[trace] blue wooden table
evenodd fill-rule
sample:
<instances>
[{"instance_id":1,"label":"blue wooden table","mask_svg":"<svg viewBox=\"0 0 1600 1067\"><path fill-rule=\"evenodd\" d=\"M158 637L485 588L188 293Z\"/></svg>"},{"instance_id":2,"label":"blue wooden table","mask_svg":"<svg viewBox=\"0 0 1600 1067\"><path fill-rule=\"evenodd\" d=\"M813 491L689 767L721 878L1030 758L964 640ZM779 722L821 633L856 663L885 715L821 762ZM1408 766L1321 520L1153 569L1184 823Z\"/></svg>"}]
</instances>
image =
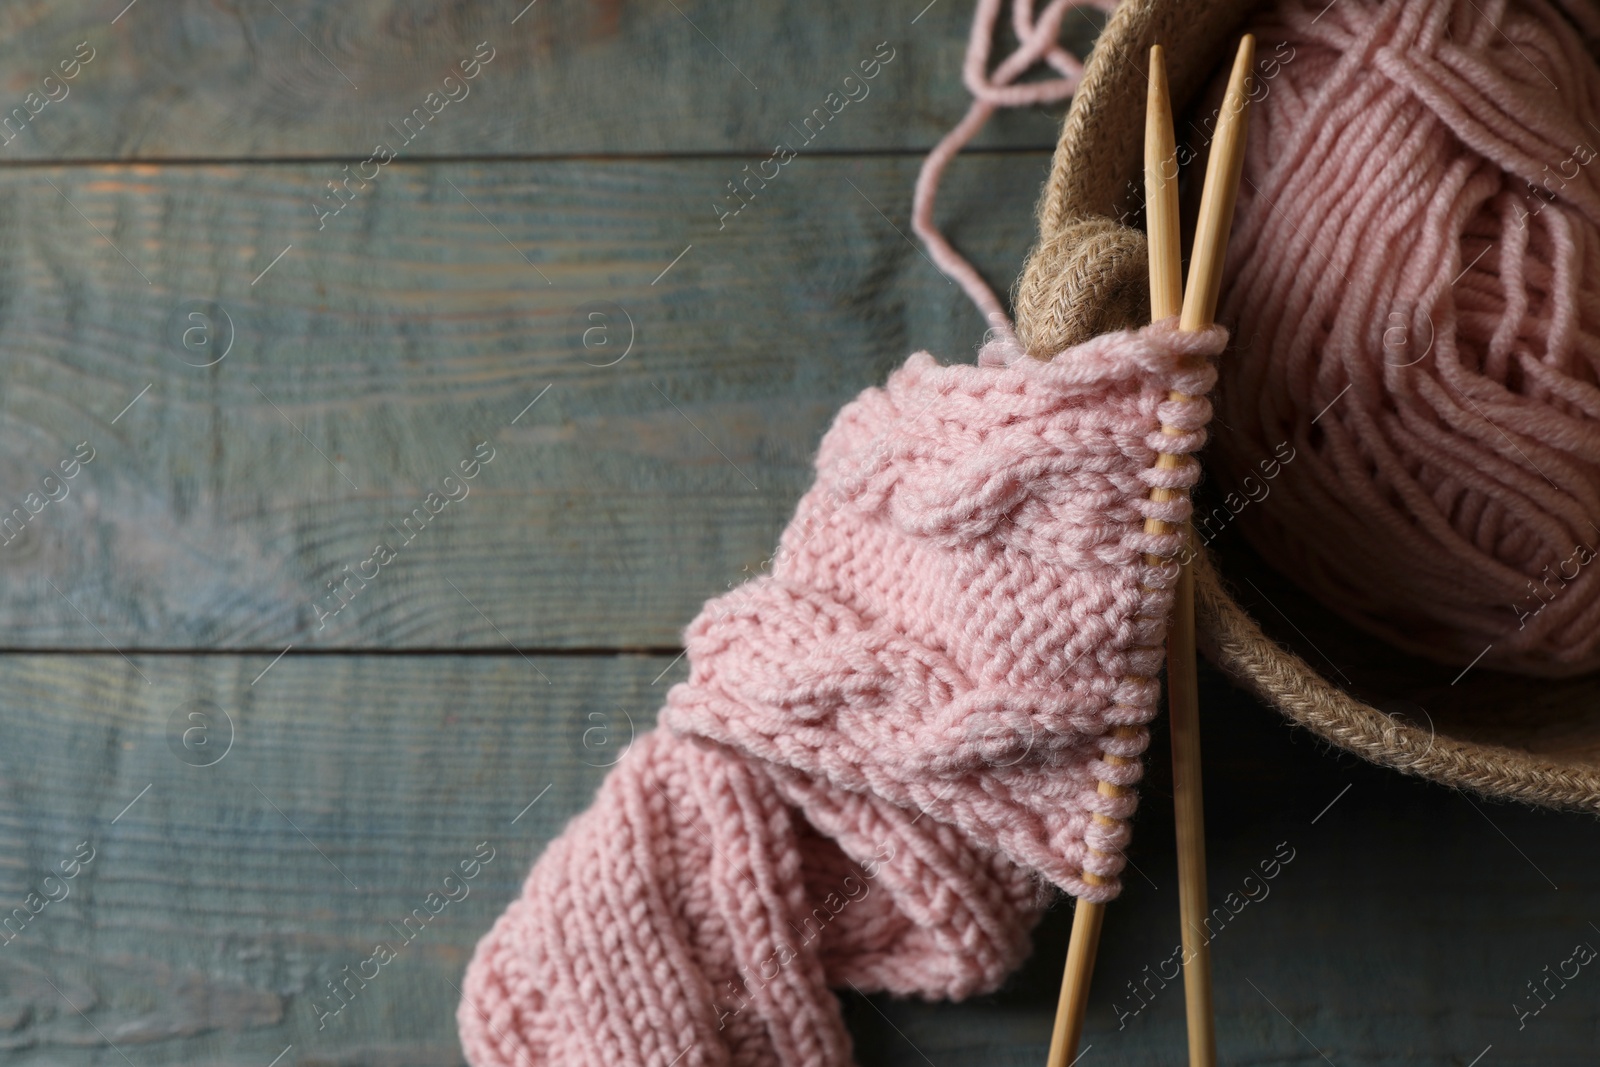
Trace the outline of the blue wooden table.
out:
<instances>
[{"instance_id":1,"label":"blue wooden table","mask_svg":"<svg viewBox=\"0 0 1600 1067\"><path fill-rule=\"evenodd\" d=\"M539 854L684 674L679 633L702 602L759 569L808 480L811 453L836 408L917 348L970 360L984 323L906 235L919 157L961 113L967 3L742 5L695 2L358 0L33 0L0 10L0 434L0 912L0 1061L7 1064L446 1065L461 1063L453 1017L465 960ZM1225 1064L1589 1064L1596 1060L1600 975L1549 981L1581 944L1600 945L1600 829L1593 819L1498 806L1357 764L1209 674L1203 676L1212 898L1236 896L1214 942L1221 1055ZM1169 977L1177 912L1167 763L1158 729L1125 895L1108 912L1082 1064L1183 1062L1182 992ZM1071 911L1063 904L1039 928L1034 959L1001 993L956 1006L846 997L861 1064L1042 1064ZM1002 290L1020 269L1060 112L1002 115L953 169L940 207L953 238ZM319 993L468 857L493 854L472 885L336 1014ZM868 93L835 113L823 103L864 60L878 65ZM783 143L793 151L770 181L746 181ZM1085 47L1098 15L1068 20Z\"/></svg>"}]
</instances>

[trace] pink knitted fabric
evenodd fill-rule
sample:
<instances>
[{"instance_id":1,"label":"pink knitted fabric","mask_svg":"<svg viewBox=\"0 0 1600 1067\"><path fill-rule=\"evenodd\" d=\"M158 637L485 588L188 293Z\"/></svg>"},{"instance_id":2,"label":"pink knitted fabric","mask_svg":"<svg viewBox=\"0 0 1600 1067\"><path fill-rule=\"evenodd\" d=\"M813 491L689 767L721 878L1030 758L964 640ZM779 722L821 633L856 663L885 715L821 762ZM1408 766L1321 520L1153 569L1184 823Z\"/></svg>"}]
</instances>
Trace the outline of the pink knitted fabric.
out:
<instances>
[{"instance_id":1,"label":"pink knitted fabric","mask_svg":"<svg viewBox=\"0 0 1600 1067\"><path fill-rule=\"evenodd\" d=\"M1183 334L1171 323L1101 337L1040 362L993 341L975 365L942 366L922 352L842 409L819 447L816 479L784 533L771 572L708 602L686 632L690 677L670 691L659 730L641 737L603 782L596 803L547 848L516 900L480 943L467 973L457 1022L473 1067L800 1067L847 1065L850 1043L831 987L955 998L994 988L1024 956L1049 883L1090 900L1114 897L1135 797L1099 795L1099 781L1135 784L1141 767L1107 763L1102 755L1138 756L1154 711L1174 569L1147 565L1144 554L1173 555L1180 535L1145 534L1148 515L1182 523L1188 502L1151 503L1152 485L1191 486L1198 465L1158 472L1155 446L1188 454L1201 445L1211 409L1204 399L1173 403L1169 392L1206 396L1224 331ZM1085 867L1109 881L1088 885ZM1115 726L1140 728L1118 741ZM1162 422L1187 432L1165 437Z\"/></svg>"}]
</instances>

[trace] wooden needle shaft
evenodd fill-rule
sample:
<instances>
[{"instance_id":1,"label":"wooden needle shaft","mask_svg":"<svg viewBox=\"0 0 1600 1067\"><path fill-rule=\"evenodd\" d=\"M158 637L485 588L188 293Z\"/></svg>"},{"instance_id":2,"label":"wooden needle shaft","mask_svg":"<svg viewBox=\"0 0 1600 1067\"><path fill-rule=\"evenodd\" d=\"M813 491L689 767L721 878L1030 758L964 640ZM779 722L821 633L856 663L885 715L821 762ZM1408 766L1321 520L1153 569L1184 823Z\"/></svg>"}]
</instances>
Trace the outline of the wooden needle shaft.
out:
<instances>
[{"instance_id":1,"label":"wooden needle shaft","mask_svg":"<svg viewBox=\"0 0 1600 1067\"><path fill-rule=\"evenodd\" d=\"M1155 322L1179 314L1181 329L1198 330L1212 323L1242 165L1249 76L1254 56L1254 38L1246 34L1236 56L1205 177L1195 250L1186 290L1182 281L1176 150L1164 57L1159 45L1152 48L1145 145L1145 167L1152 317ZM1186 999L1191 1067L1215 1067L1215 1046L1209 949L1204 922L1207 905L1192 572L1181 566L1175 591L1174 614L1168 634L1168 687L1172 738ZM1104 912L1102 905L1080 900L1076 907L1047 1067L1067 1067L1077 1055ZM1185 461L1179 454L1159 454L1157 467L1176 470ZM1168 535L1176 529L1158 518L1146 521L1146 532ZM1182 495L1182 490L1155 488L1151 500L1166 501ZM1100 793L1120 796L1121 788L1101 782ZM1191 398L1174 391L1170 398L1181 403ZM1145 557L1154 566L1171 562L1157 557ZM1086 871L1084 879L1094 885L1101 880ZM1163 425L1164 432L1175 436L1183 431ZM1119 736L1133 732L1131 728L1118 728Z\"/></svg>"},{"instance_id":2,"label":"wooden needle shaft","mask_svg":"<svg viewBox=\"0 0 1600 1067\"><path fill-rule=\"evenodd\" d=\"M1154 44L1151 49L1145 137L1144 178L1152 321L1159 321L1179 314L1183 301L1181 253L1181 233L1174 124L1162 47Z\"/></svg>"},{"instance_id":3,"label":"wooden needle shaft","mask_svg":"<svg viewBox=\"0 0 1600 1067\"><path fill-rule=\"evenodd\" d=\"M1075 906L1073 923L1047 1063L1048 1067L1068 1067L1071 1057L1075 1057L1081 1041L1083 1023L1089 990L1089 980L1093 970L1105 905L1080 899Z\"/></svg>"},{"instance_id":4,"label":"wooden needle shaft","mask_svg":"<svg viewBox=\"0 0 1600 1067\"><path fill-rule=\"evenodd\" d=\"M1182 566L1175 592L1174 616L1168 637L1168 696L1174 782L1174 800L1190 1067L1214 1067L1216 1060L1212 976L1206 920L1208 907L1192 569ZM1246 34L1240 44L1223 101L1205 177L1189 277L1181 307L1180 328L1193 331L1213 324L1243 160L1249 98L1249 79L1254 60L1254 38ZM1159 228L1176 232L1178 225L1175 207ZM1158 48L1152 56L1152 82L1160 60ZM1165 271L1178 270L1175 251ZM1158 269L1152 261L1152 279Z\"/></svg>"},{"instance_id":5,"label":"wooden needle shaft","mask_svg":"<svg viewBox=\"0 0 1600 1067\"><path fill-rule=\"evenodd\" d=\"M1187 331L1209 327L1214 321L1229 236L1242 173L1255 42L1253 36L1245 35L1241 41L1222 104L1206 169L1188 281L1185 289L1180 326Z\"/></svg>"},{"instance_id":6,"label":"wooden needle shaft","mask_svg":"<svg viewBox=\"0 0 1600 1067\"><path fill-rule=\"evenodd\" d=\"M1192 572L1185 565L1179 572L1167 645L1167 688L1174 782L1175 833L1178 857L1180 919L1190 1067L1213 1067L1215 1050L1209 945L1204 922L1208 905L1205 855L1196 653L1194 643ZM1145 181L1152 319L1158 321L1180 314L1184 297L1181 281L1181 236L1176 175L1176 145L1162 48L1151 47L1145 154ZM1175 470L1182 462L1177 455L1161 454L1157 466ZM1146 523L1147 532L1166 534L1175 529L1154 518ZM1182 496L1181 490L1155 489L1151 498L1165 500ZM1182 402L1189 398L1174 391L1171 400ZM1166 562L1155 557L1147 561L1156 565Z\"/></svg>"},{"instance_id":7,"label":"wooden needle shaft","mask_svg":"<svg viewBox=\"0 0 1600 1067\"><path fill-rule=\"evenodd\" d=\"M1080 899L1075 906L1074 918L1046 1067L1069 1067L1078 1054L1090 985L1104 914L1104 904ZM1119 797L1127 791L1122 787L1102 781L1096 790L1104 797ZM1135 760L1107 753L1105 761L1114 765L1126 765ZM1114 731L1119 738L1135 736L1137 728L1123 726ZM1097 813L1091 818L1098 824L1112 829L1115 821ZM1104 880L1092 872L1085 871L1082 878L1091 885L1103 884Z\"/></svg>"}]
</instances>

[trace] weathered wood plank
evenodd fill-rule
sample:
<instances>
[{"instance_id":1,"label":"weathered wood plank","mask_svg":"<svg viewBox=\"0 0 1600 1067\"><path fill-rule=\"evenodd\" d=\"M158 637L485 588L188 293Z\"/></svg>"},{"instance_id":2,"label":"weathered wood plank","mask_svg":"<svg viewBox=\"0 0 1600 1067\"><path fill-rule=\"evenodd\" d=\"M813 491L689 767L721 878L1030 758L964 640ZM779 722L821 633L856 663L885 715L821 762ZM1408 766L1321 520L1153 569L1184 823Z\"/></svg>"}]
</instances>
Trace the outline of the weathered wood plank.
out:
<instances>
[{"instance_id":1,"label":"weathered wood plank","mask_svg":"<svg viewBox=\"0 0 1600 1067\"><path fill-rule=\"evenodd\" d=\"M0 160L366 157L377 142L395 144L407 116L424 109L404 154L411 158L732 152L764 159L776 142L805 137L805 118L824 108L811 149L833 151L927 148L962 115L969 101L959 79L970 7L954 4L872 5L835 0L804 6L688 2L623 5L615 0L506 0L469 4L430 0L350 0L340 3L250 0L224 5L195 0L73 2L44 0L0 8L0 114L13 117L0 131ZM1001 115L981 144L1050 148L1062 110ZM1086 50L1104 18L1088 9L1067 19L1068 44Z\"/></svg>"},{"instance_id":2,"label":"weathered wood plank","mask_svg":"<svg viewBox=\"0 0 1600 1067\"><path fill-rule=\"evenodd\" d=\"M333 167L80 167L18 171L1 206L0 520L12 519L0 546L0 647L153 648L671 646L703 600L761 565L809 479L812 451L837 407L919 347L969 360L984 324L965 299L904 236L915 158L798 159L739 216L721 223L703 206L733 171L729 161L389 166L371 189L319 229L309 206ZM986 274L1004 288L1032 241L1031 203L1048 161L1044 154L975 157L956 166L942 212ZM483 442L494 458L456 490L443 483ZM70 480L42 480L83 443L87 460ZM419 517L430 492L469 494ZM336 577L352 596L344 609L328 587ZM372 554L381 540L397 553L387 564Z\"/></svg>"},{"instance_id":3,"label":"weathered wood plank","mask_svg":"<svg viewBox=\"0 0 1600 1067\"><path fill-rule=\"evenodd\" d=\"M455 1065L454 991L473 944L517 891L527 867L569 817L583 808L633 723L642 728L685 667L665 656L302 655L293 651L261 675L271 656L13 655L0 660L0 782L0 904L17 907L87 841L94 857L0 953L0 1051L17 1066L123 1063L265 1065L292 1044L282 1063ZM1600 824L1590 818L1487 805L1329 753L1208 673L1204 678L1212 896L1255 894L1214 931L1223 1063L1323 1063L1316 1049L1341 1066L1469 1062L1492 1043L1484 1063L1591 1063L1599 981L1587 966L1520 1028L1512 1004L1535 1005L1525 986L1600 936L1590 925L1600 888ZM1160 736L1130 856L1139 869L1108 916L1086 1038L1104 1063L1177 1062L1183 1047L1182 993L1151 978L1146 1008L1126 988L1163 968L1178 938L1165 748ZM1002 993L957 1006L846 998L860 1064L965 1067L1042 1063L1069 914L1059 907L1036 935L1037 955ZM496 851L465 898L447 909L320 1031L311 992L370 947L483 841ZM211 747L180 743L181 730L198 727ZM1293 851L1266 880L1260 864Z\"/></svg>"},{"instance_id":4,"label":"weathered wood plank","mask_svg":"<svg viewBox=\"0 0 1600 1067\"><path fill-rule=\"evenodd\" d=\"M605 768L627 744L625 713L647 726L671 676L652 686L668 657L519 658L290 656L259 676L271 657L142 657L133 667L114 656L9 658L0 663L7 744L0 756L0 900L8 912L40 888L57 897L0 948L0 1046L8 1063L120 1062L266 1064L292 1043L286 1063L456 1063L453 987L477 938L516 892L535 854L588 799ZM460 862L493 854L468 891L404 946L404 953L336 1017L324 1020L309 1006L315 991L409 914ZM75 879L60 883L59 863L72 860L83 841L91 858Z\"/></svg>"}]
</instances>

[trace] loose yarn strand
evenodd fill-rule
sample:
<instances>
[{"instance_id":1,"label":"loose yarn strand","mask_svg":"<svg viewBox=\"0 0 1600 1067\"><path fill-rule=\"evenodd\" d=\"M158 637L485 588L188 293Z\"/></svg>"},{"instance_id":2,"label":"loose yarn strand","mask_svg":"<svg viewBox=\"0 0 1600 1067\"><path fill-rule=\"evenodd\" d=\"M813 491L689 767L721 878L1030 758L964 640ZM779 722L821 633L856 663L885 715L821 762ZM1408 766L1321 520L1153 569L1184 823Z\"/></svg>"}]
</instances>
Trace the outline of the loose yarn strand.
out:
<instances>
[{"instance_id":1,"label":"loose yarn strand","mask_svg":"<svg viewBox=\"0 0 1600 1067\"><path fill-rule=\"evenodd\" d=\"M925 244L929 257L944 274L958 283L984 316L990 331L1008 353L1021 353L1015 329L999 298L973 265L957 251L940 230L933 216L937 192L947 167L1000 107L1022 107L1053 103L1069 98L1076 90L1083 72L1083 63L1058 43L1061 24L1068 10L1084 5L1073 0L1052 0L1035 21L1032 0L1016 0L1012 7L1013 27L1020 44L990 74L988 69L1003 0L978 0L964 60L963 81L974 98L965 115L929 153L920 169L913 195L912 229ZM1042 62L1062 76L1017 85L1017 79ZM1119 0L1095 0L1092 5L1109 14Z\"/></svg>"}]
</instances>

